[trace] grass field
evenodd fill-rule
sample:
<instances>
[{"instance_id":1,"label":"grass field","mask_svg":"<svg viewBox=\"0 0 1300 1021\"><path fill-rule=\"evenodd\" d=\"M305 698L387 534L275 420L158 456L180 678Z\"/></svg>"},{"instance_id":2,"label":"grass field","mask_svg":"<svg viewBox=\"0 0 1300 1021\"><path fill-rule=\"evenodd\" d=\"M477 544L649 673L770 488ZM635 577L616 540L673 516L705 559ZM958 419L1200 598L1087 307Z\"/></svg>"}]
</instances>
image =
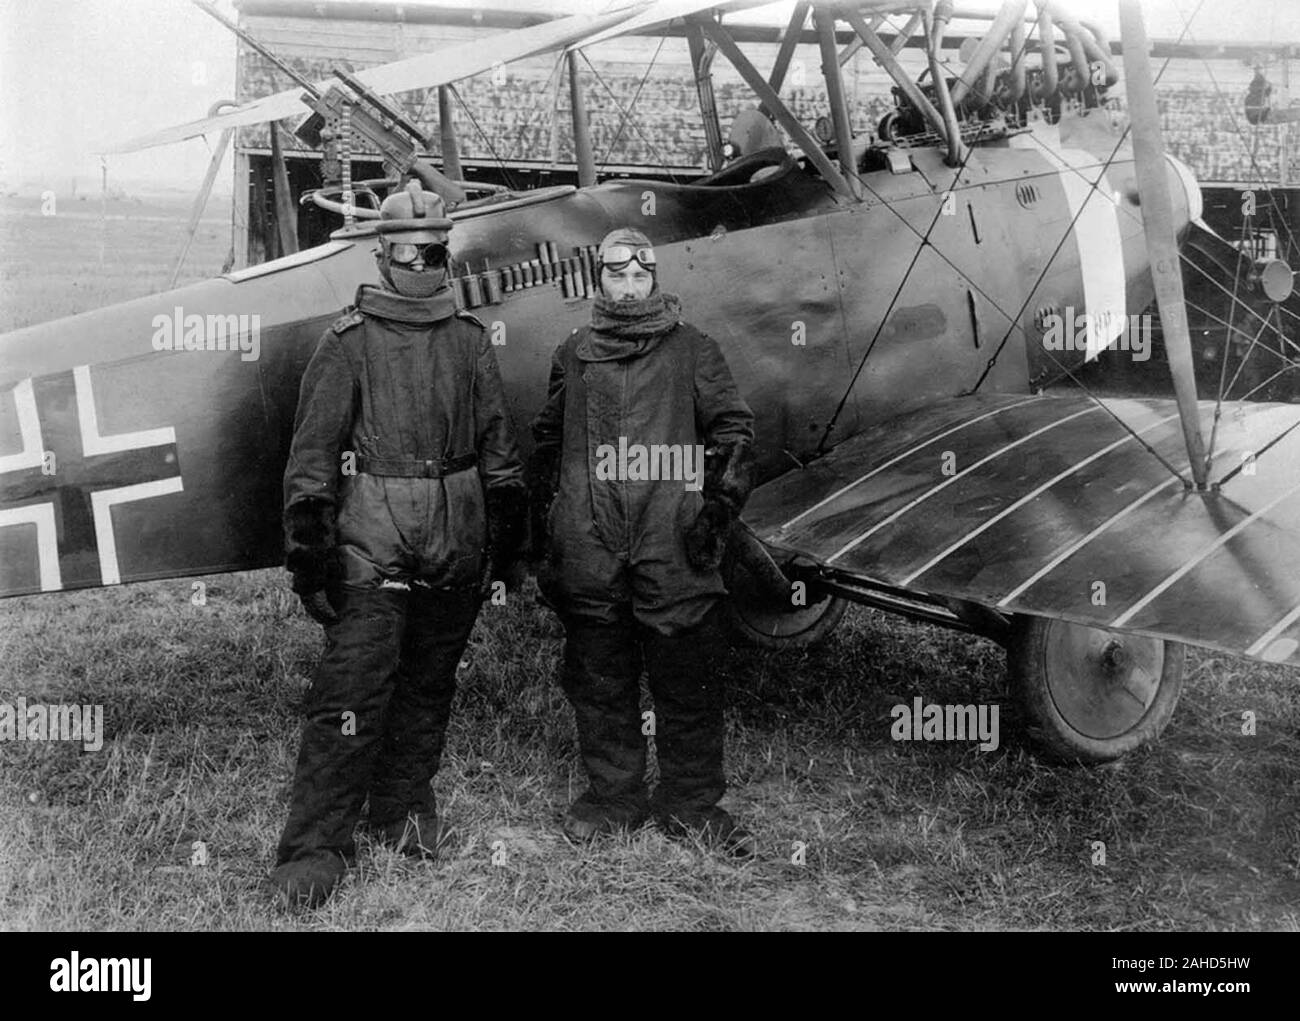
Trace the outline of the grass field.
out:
<instances>
[{"instance_id":1,"label":"grass field","mask_svg":"<svg viewBox=\"0 0 1300 1021\"><path fill-rule=\"evenodd\" d=\"M1048 766L1018 740L1001 650L992 644L855 607L828 641L808 651L727 650L729 801L760 838L758 860L738 866L649 830L576 850L559 837L559 816L583 786L569 712L554 682L561 631L528 587L504 607L484 609L464 663L437 794L461 834L440 863L419 866L363 842L358 867L339 896L318 913L286 917L260 891L286 810L301 699L322 641L276 571L207 578L204 605L193 605L191 579L0 602L0 702L103 703L107 739L98 753L65 743L0 743L0 926L10 929L798 929L1007 929L1300 929L1300 707L1295 672L1191 651L1183 700L1161 742L1114 765L1093 769ZM7 206L0 217L0 329L9 329L159 289L179 248L184 209L151 220L40 217ZM919 696L927 702L1000 704L1002 747L984 754L972 744L893 742L890 708ZM182 281L217 272L230 245L225 226L205 223ZM1242 736L1242 712L1257 714L1257 734ZM112 240L102 270L97 256L101 229Z\"/></svg>"}]
</instances>

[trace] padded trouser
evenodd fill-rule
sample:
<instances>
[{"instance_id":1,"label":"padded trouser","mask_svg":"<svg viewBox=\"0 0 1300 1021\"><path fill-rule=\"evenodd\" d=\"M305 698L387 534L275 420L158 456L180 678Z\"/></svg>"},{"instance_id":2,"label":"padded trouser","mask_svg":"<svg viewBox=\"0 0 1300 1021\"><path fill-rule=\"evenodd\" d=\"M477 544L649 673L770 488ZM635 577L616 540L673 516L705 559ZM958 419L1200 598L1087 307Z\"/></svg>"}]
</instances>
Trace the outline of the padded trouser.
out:
<instances>
[{"instance_id":1,"label":"padded trouser","mask_svg":"<svg viewBox=\"0 0 1300 1021\"><path fill-rule=\"evenodd\" d=\"M437 592L413 586L410 590L344 588L331 596L340 620L326 631L327 646L306 700L306 713L289 814L276 857L279 863L325 853L354 854L353 831L369 793L372 822L382 825L411 813L434 809L430 782L438 768L455 687L455 673L479 610L477 591Z\"/></svg>"},{"instance_id":2,"label":"padded trouser","mask_svg":"<svg viewBox=\"0 0 1300 1021\"><path fill-rule=\"evenodd\" d=\"M704 625L670 638L652 632L645 635L644 644L649 683L656 714L655 736L660 778L653 799L654 814L661 818L677 815L687 820L693 813L715 806L725 794L724 755L724 702L722 682L714 672L711 653L720 640L707 620Z\"/></svg>"},{"instance_id":3,"label":"padded trouser","mask_svg":"<svg viewBox=\"0 0 1300 1021\"><path fill-rule=\"evenodd\" d=\"M717 804L726 790L723 769L723 691L711 668L711 652L719 640L710 621L670 638L634 623L627 612L617 624L598 624L579 618L565 616L566 644L561 683L573 707L581 752L590 782L589 801L614 806L645 805L646 742L640 713L639 680L643 661L648 672L655 713L655 737L661 778L652 803L657 815L688 813Z\"/></svg>"},{"instance_id":4,"label":"padded trouser","mask_svg":"<svg viewBox=\"0 0 1300 1021\"><path fill-rule=\"evenodd\" d=\"M642 668L641 651L636 638L636 627L628 613L616 624L597 624L577 618L565 618L566 640L560 683L573 708L582 758L591 784L586 801L596 807L645 814L648 804L645 782L647 746L641 731L639 680Z\"/></svg>"}]
</instances>

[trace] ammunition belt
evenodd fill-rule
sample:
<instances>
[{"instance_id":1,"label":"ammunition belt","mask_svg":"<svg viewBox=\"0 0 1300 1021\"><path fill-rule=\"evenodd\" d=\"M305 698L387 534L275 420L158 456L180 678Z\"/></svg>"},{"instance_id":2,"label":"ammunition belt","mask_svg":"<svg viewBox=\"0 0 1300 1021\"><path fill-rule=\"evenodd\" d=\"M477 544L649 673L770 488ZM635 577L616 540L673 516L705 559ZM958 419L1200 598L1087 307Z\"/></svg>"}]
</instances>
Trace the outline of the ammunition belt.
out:
<instances>
[{"instance_id":1,"label":"ammunition belt","mask_svg":"<svg viewBox=\"0 0 1300 1021\"><path fill-rule=\"evenodd\" d=\"M468 310L491 304L501 304L509 293L545 285L557 287L564 299L585 299L593 296L599 284L599 268L598 245L575 246L573 256L562 256L555 241L536 242L537 258L486 268L480 272L469 271L451 280L458 309Z\"/></svg>"}]
</instances>

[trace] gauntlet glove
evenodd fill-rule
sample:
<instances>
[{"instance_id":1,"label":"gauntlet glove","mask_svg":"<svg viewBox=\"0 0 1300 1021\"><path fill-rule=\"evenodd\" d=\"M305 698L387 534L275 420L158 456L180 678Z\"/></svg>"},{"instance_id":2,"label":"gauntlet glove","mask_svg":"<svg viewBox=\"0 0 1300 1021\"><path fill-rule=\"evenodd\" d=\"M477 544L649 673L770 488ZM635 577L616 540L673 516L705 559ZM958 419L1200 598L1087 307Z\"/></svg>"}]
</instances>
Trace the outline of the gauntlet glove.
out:
<instances>
[{"instance_id":1,"label":"gauntlet glove","mask_svg":"<svg viewBox=\"0 0 1300 1021\"><path fill-rule=\"evenodd\" d=\"M482 594L487 595L493 580L505 581L507 592L516 590L522 580L522 573L517 566L527 527L529 502L527 490L521 485L505 485L492 488L486 491L487 543Z\"/></svg>"},{"instance_id":2,"label":"gauntlet glove","mask_svg":"<svg viewBox=\"0 0 1300 1021\"><path fill-rule=\"evenodd\" d=\"M285 512L286 564L293 576L292 589L299 596L305 610L314 620L323 625L335 624L338 619L325 594L332 554L332 506L325 501L308 499L293 505Z\"/></svg>"},{"instance_id":3,"label":"gauntlet glove","mask_svg":"<svg viewBox=\"0 0 1300 1021\"><path fill-rule=\"evenodd\" d=\"M754 484L755 467L751 444L746 440L738 439L721 442L706 452L703 487L704 503L694 522L686 532L685 544L688 561L695 570L702 572L716 570L722 563L730 533Z\"/></svg>"}]
</instances>

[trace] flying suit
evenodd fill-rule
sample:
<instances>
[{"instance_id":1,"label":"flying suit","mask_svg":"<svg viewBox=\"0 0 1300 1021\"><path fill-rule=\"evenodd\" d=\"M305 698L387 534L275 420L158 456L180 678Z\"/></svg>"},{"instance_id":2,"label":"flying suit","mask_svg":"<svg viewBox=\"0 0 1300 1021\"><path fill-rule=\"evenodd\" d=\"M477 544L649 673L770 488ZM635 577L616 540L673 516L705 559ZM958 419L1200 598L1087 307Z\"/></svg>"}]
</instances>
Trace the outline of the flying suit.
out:
<instances>
[{"instance_id":1,"label":"flying suit","mask_svg":"<svg viewBox=\"0 0 1300 1021\"><path fill-rule=\"evenodd\" d=\"M718 570L699 571L689 563L684 537L709 497L723 497L706 485L698 447L710 452L710 464L753 441L752 413L740 397L716 341L681 321L646 344L600 344L589 325L574 331L554 354L546 403L533 425L538 460L558 461L558 484L548 517L549 556L541 574L544 593L560 613L595 623L615 623L626 605L639 623L667 637L698 625L726 590ZM655 462L692 468L696 478L605 479L620 450L639 448L650 453L665 447L671 453ZM742 504L749 488L725 494L735 503Z\"/></svg>"},{"instance_id":2,"label":"flying suit","mask_svg":"<svg viewBox=\"0 0 1300 1021\"><path fill-rule=\"evenodd\" d=\"M739 394L717 343L693 327L677 319L652 336L610 336L587 326L573 332L554 353L546 404L534 423L534 474L551 477L554 494L547 520L548 554L538 576L543 595L559 614L567 632L561 683L573 707L590 789L569 811L598 825L636 825L647 815L646 749L638 679L645 666L654 700L660 781L653 807L660 818L705 816L724 794L722 692L705 658L717 642L704 634L711 612L726 590L716 566L694 567L687 546L694 525L722 507L722 521L735 520L753 482L747 456L753 437L753 415ZM709 452L698 478L608 478L609 456L621 446L681 452L703 446Z\"/></svg>"},{"instance_id":3,"label":"flying suit","mask_svg":"<svg viewBox=\"0 0 1300 1021\"><path fill-rule=\"evenodd\" d=\"M311 687L289 818L279 845L278 863L354 853L352 831L369 794L371 825L380 828L435 809L430 781L438 768L458 664L478 612L480 586L490 546L508 542L502 520L523 516L523 477L496 360L480 321L455 309L449 288L427 298L412 298L363 284L352 307L326 331L303 377L292 445L284 479L286 559L299 593L324 588L339 619L326 627L327 647Z\"/></svg>"}]
</instances>

